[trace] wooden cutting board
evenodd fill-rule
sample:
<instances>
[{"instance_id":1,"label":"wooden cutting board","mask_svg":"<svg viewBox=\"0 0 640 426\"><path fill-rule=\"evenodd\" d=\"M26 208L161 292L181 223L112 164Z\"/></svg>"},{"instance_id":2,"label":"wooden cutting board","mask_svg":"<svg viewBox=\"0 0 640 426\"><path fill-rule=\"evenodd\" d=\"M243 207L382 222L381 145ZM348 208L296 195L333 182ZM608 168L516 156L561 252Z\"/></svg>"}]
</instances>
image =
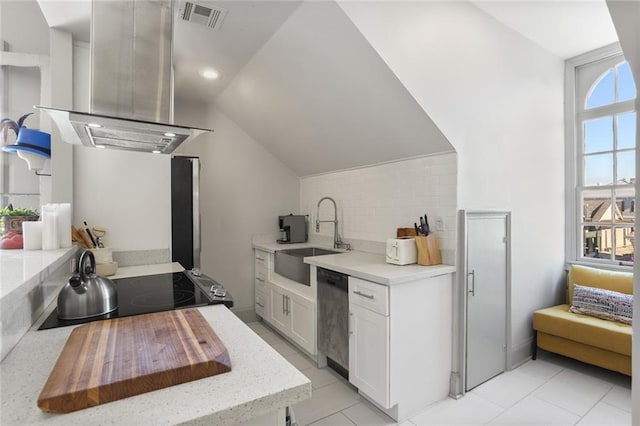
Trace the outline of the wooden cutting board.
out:
<instances>
[{"instance_id":1,"label":"wooden cutting board","mask_svg":"<svg viewBox=\"0 0 640 426\"><path fill-rule=\"evenodd\" d=\"M75 328L68 339L38 399L38 407L47 412L67 413L151 391L231 371L231 362L226 348L197 309L184 309L94 322Z\"/></svg>"}]
</instances>

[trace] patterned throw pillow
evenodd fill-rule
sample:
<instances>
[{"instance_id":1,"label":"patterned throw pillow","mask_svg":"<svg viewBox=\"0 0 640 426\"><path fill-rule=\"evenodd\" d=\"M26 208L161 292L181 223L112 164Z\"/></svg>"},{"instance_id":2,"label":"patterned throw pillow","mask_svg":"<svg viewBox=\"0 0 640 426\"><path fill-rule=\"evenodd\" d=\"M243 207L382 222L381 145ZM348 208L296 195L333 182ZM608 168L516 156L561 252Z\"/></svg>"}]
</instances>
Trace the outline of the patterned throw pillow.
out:
<instances>
[{"instance_id":1,"label":"patterned throw pillow","mask_svg":"<svg viewBox=\"0 0 640 426\"><path fill-rule=\"evenodd\" d=\"M633 308L633 295L626 294L605 289L583 286L575 283L572 304L570 308L571 312L584 314L608 320L617 321L626 324L632 324Z\"/></svg>"}]
</instances>

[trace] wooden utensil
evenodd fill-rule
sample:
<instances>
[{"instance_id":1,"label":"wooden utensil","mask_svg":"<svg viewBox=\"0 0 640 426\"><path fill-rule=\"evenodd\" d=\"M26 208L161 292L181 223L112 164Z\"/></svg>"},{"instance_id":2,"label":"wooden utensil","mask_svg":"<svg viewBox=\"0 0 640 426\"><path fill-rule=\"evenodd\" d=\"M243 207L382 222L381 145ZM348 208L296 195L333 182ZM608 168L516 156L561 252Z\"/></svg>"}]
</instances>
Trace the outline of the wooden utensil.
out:
<instances>
[{"instance_id":1,"label":"wooden utensil","mask_svg":"<svg viewBox=\"0 0 640 426\"><path fill-rule=\"evenodd\" d=\"M74 241L75 241L79 243L84 244L84 241L81 235L77 229L72 225L71 229L73 242Z\"/></svg>"},{"instance_id":2,"label":"wooden utensil","mask_svg":"<svg viewBox=\"0 0 640 426\"><path fill-rule=\"evenodd\" d=\"M81 237L83 242L87 248L94 248L94 246L91 240L84 229L80 228L78 231Z\"/></svg>"},{"instance_id":3,"label":"wooden utensil","mask_svg":"<svg viewBox=\"0 0 640 426\"><path fill-rule=\"evenodd\" d=\"M75 328L66 343L38 399L38 406L44 411L62 413L67 413L151 391L231 371L231 362L226 348L197 309L184 309L94 322Z\"/></svg>"}]
</instances>

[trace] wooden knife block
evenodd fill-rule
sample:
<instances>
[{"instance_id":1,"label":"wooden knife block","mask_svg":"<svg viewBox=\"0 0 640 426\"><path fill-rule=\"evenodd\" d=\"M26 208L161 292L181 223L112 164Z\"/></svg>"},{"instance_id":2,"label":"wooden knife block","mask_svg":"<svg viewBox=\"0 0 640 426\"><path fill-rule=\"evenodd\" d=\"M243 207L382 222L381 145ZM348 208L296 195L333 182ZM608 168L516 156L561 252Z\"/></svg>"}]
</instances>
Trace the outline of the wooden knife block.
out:
<instances>
[{"instance_id":1,"label":"wooden knife block","mask_svg":"<svg viewBox=\"0 0 640 426\"><path fill-rule=\"evenodd\" d=\"M442 263L442 259L438 239L432 234L425 236L416 236L415 238L418 258L417 263L420 265L437 265Z\"/></svg>"}]
</instances>

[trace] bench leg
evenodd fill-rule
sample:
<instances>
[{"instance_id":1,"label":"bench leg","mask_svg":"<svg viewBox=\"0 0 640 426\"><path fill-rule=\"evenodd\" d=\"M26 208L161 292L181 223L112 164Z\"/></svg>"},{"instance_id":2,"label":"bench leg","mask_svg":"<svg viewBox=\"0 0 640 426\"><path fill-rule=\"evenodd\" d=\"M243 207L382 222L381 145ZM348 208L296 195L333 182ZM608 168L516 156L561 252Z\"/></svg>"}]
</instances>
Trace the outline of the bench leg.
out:
<instances>
[{"instance_id":1,"label":"bench leg","mask_svg":"<svg viewBox=\"0 0 640 426\"><path fill-rule=\"evenodd\" d=\"M534 330L533 347L532 359L535 360L536 360L537 356L537 330Z\"/></svg>"}]
</instances>

